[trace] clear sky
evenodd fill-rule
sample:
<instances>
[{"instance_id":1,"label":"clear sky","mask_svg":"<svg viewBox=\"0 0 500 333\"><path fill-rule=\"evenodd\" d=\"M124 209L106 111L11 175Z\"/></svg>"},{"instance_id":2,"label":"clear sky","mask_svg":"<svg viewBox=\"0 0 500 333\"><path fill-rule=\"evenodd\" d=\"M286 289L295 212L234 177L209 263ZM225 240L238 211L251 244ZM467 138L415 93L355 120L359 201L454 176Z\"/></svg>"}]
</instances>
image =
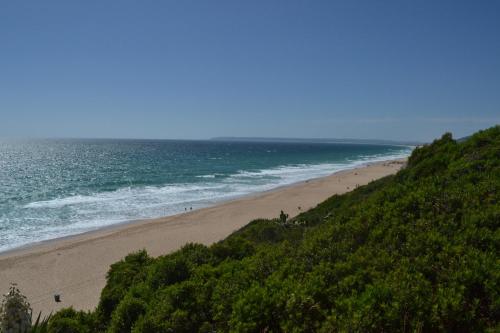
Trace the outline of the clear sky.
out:
<instances>
[{"instance_id":1,"label":"clear sky","mask_svg":"<svg viewBox=\"0 0 500 333\"><path fill-rule=\"evenodd\" d=\"M332 1L274 1L270 0L190 1L105 1L0 1L0 137L91 137L200 139L218 136L312 137L429 140L449 130L458 138L500 122L500 1Z\"/></svg>"}]
</instances>

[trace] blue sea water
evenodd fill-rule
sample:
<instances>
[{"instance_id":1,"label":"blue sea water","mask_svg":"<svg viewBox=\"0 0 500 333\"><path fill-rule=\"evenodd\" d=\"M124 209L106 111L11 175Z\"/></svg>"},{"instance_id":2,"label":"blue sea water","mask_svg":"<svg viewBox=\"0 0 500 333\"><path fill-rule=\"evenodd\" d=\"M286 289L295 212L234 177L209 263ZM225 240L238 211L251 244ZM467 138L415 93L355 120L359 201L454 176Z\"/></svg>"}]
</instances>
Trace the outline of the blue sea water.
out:
<instances>
[{"instance_id":1,"label":"blue sea water","mask_svg":"<svg viewBox=\"0 0 500 333\"><path fill-rule=\"evenodd\" d=\"M382 145L325 143L232 142L153 140L64 140L0 141L0 252L35 242L79 233L126 221L170 215L183 212L187 206L195 209L212 205L221 201L325 175L373 161L408 156L413 147Z\"/></svg>"}]
</instances>

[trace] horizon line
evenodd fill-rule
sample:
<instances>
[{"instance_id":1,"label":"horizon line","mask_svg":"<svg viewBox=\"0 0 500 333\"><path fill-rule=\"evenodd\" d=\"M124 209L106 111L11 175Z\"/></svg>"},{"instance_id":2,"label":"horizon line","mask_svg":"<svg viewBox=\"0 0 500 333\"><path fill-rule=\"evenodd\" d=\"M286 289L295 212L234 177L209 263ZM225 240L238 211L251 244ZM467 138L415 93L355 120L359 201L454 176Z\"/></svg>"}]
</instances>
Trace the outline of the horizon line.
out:
<instances>
[{"instance_id":1,"label":"horizon line","mask_svg":"<svg viewBox=\"0 0 500 333\"><path fill-rule=\"evenodd\" d=\"M371 144L382 143L389 144L418 145L428 143L427 141L409 140L380 139L366 138L322 138L300 137L286 137L248 136L218 136L206 138L168 138L120 137L68 137L63 136L59 137L0 137L0 141L18 141L41 140L124 140L163 141L222 141L245 142L300 142L323 143L362 143Z\"/></svg>"}]
</instances>

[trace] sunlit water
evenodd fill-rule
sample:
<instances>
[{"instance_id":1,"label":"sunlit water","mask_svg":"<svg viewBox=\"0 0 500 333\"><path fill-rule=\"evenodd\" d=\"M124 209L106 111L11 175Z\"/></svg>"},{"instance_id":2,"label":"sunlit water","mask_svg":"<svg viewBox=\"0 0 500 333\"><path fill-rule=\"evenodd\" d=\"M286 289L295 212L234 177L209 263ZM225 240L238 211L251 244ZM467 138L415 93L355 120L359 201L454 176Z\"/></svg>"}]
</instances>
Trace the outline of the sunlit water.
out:
<instances>
[{"instance_id":1,"label":"sunlit water","mask_svg":"<svg viewBox=\"0 0 500 333\"><path fill-rule=\"evenodd\" d=\"M407 156L411 151L411 147L403 146L345 144L299 143L257 143L239 142L140 140L37 140L33 141L0 141L0 251L39 241L83 232L126 221L170 215L185 211L186 207L199 208L208 206L224 200L330 174L336 171L354 167L368 162Z\"/></svg>"}]
</instances>

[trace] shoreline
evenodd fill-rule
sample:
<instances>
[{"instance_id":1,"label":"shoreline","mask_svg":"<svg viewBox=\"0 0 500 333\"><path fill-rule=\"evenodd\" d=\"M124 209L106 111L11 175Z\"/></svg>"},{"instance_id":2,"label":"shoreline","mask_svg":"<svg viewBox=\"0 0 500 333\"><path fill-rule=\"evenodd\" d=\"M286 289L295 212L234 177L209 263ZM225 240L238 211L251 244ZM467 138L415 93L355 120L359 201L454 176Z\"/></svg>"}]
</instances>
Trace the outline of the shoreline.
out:
<instances>
[{"instance_id":1,"label":"shoreline","mask_svg":"<svg viewBox=\"0 0 500 333\"><path fill-rule=\"evenodd\" d=\"M79 238L79 236L83 236L87 235L92 236L91 234L104 232L110 230L126 227L133 224L142 223L159 219L165 219L195 212L200 210L218 206L227 203L247 198L250 198L270 193L312 181L328 177L341 172L363 168L371 165L396 161L405 161L408 157L398 157L385 160L368 161L354 166L348 166L344 169L339 170L323 176L298 181L288 184L280 185L270 189L244 194L226 198L209 205L182 212L162 216L128 220L102 226L89 230L73 234L65 235L33 242L25 244L8 249L0 251L0 261L5 256L18 252L28 251L34 247L40 247L46 244Z\"/></svg>"},{"instance_id":2,"label":"shoreline","mask_svg":"<svg viewBox=\"0 0 500 333\"><path fill-rule=\"evenodd\" d=\"M0 253L0 293L6 293L10 282L16 282L31 304L35 313L41 311L46 314L64 307L72 306L78 310L90 310L96 306L102 289L105 284L105 275L111 264L121 259L129 253L145 248L151 256L156 256L174 251L186 243L193 242L209 245L222 239L257 218L270 218L277 217L282 209L292 217L315 206L335 194L342 194L371 181L397 172L406 163L404 158L375 162L370 162L353 168L335 172L327 176L307 180L219 202L214 205L164 217L142 220L128 221L81 233L43 241L8 250ZM61 294L62 302L54 303L53 296L56 292Z\"/></svg>"}]
</instances>

